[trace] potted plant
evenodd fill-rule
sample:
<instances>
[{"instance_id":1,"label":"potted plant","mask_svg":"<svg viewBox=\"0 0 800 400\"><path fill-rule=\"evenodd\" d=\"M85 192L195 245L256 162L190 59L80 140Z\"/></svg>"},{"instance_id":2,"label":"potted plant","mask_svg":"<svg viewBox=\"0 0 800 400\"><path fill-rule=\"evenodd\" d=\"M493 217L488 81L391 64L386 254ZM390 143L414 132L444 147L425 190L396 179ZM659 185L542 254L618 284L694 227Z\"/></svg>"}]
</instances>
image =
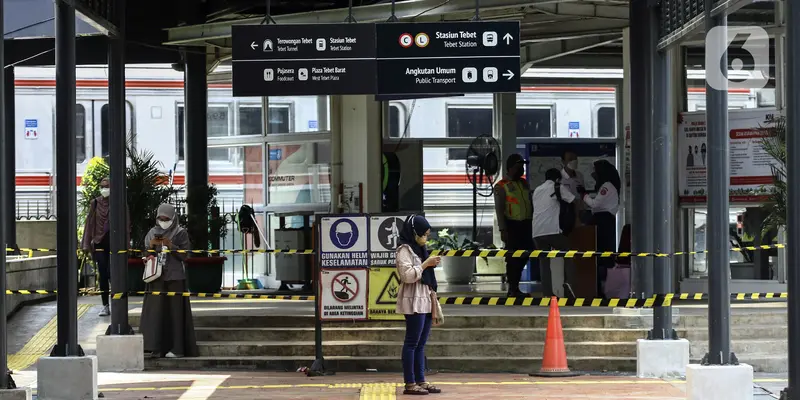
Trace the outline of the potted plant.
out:
<instances>
[{"instance_id":1,"label":"potted plant","mask_svg":"<svg viewBox=\"0 0 800 400\"><path fill-rule=\"evenodd\" d=\"M786 143L787 137L785 116L779 115L772 120L770 126L763 128L769 130L770 134L764 137L761 142L765 152L774 158L778 162L771 166L774 188L769 195L769 202L761 207L767 212L767 216L764 221L763 226L763 234L780 229L786 226L787 206L787 185L786 181L787 173L787 158Z\"/></svg>"},{"instance_id":2,"label":"potted plant","mask_svg":"<svg viewBox=\"0 0 800 400\"><path fill-rule=\"evenodd\" d=\"M216 293L221 290L224 265L227 258L212 252L207 253L193 253L185 260L189 290L193 292L210 293ZM220 240L227 235L228 216L221 215L217 201L218 189L212 183L206 189L204 218L208 218L208 228L207 241L204 245L198 242L196 228L192 226L190 216L182 212L180 216L180 222L188 231L195 250L218 250L220 246Z\"/></svg>"},{"instance_id":3,"label":"potted plant","mask_svg":"<svg viewBox=\"0 0 800 400\"><path fill-rule=\"evenodd\" d=\"M475 258L471 257L443 257L441 264L445 277L446 282L450 284L469 284L472 280L473 275L475 268ZM448 229L442 229L437 234L437 238L429 241L427 246L432 250L448 251L451 250L476 250L480 248L478 244L466 239L460 241L457 233L450 233Z\"/></svg>"},{"instance_id":4,"label":"potted plant","mask_svg":"<svg viewBox=\"0 0 800 400\"><path fill-rule=\"evenodd\" d=\"M145 249L144 237L155 224L157 209L162 203L168 203L177 190L170 185L165 185L168 181L168 176L161 171L162 163L154 159L154 154L146 150L136 150L129 141L127 151L130 161L126 171L127 185L127 199L131 222L131 249ZM142 278L144 270L144 265L141 254L137 252L130 252L128 260L128 287L130 291L142 291L146 288Z\"/></svg>"}]
</instances>

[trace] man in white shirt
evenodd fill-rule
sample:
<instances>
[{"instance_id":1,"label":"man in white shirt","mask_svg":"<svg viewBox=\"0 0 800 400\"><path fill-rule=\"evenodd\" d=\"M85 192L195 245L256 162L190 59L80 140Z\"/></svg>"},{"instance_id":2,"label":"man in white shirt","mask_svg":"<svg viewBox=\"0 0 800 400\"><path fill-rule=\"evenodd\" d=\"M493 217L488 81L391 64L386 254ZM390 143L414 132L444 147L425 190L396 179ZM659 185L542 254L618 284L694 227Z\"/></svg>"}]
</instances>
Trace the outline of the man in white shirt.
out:
<instances>
[{"instance_id":1,"label":"man in white shirt","mask_svg":"<svg viewBox=\"0 0 800 400\"><path fill-rule=\"evenodd\" d=\"M583 174L578 169L578 157L573 151L567 150L561 156L562 163L561 176L561 184L571 192L573 196L580 199L579 192L579 187L585 187L585 180Z\"/></svg>"},{"instance_id":2,"label":"man in white shirt","mask_svg":"<svg viewBox=\"0 0 800 400\"><path fill-rule=\"evenodd\" d=\"M562 232L559 220L561 205L555 193L557 187L563 201L574 207L576 198L567 187L560 184L562 173L556 169L549 169L545 174L546 181L536 188L532 196L533 210L533 235L537 248L541 250L559 250L564 251L569 250L569 240ZM574 262L571 258L564 258L564 285L565 295L569 298L576 298L572 286L575 281L576 268ZM541 258L541 275L545 297L554 296L551 270L550 269L550 258Z\"/></svg>"}]
</instances>

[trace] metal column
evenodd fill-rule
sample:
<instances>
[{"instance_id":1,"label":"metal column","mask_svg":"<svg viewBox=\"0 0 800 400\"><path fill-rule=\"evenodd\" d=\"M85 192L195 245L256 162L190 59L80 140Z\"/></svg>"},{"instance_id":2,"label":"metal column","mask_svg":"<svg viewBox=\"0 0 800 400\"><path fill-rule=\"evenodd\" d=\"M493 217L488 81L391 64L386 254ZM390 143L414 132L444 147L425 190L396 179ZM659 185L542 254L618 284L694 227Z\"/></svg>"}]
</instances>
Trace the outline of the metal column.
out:
<instances>
[{"instance_id":1,"label":"metal column","mask_svg":"<svg viewBox=\"0 0 800 400\"><path fill-rule=\"evenodd\" d=\"M208 223L206 205L208 178L207 116L207 88L206 57L200 48L193 48L185 51L185 120L184 129L186 185L187 196L188 230L192 240L193 247L197 249L208 249Z\"/></svg>"},{"instance_id":2,"label":"metal column","mask_svg":"<svg viewBox=\"0 0 800 400\"><path fill-rule=\"evenodd\" d=\"M800 139L797 134L798 122L800 115L800 82L797 69L800 65L796 62L800 48L800 5L793 1L786 1L784 13L786 26L785 47L786 64L784 69L786 81L784 93L787 136L786 148L787 152L787 188L787 239L786 244L788 305L788 335L789 339L788 366L788 387L783 391L781 399L800 399L800 341L797 337L800 333L800 273L797 269L797 261L800 257L800 174L794 172L800 171Z\"/></svg>"},{"instance_id":3,"label":"metal column","mask_svg":"<svg viewBox=\"0 0 800 400\"><path fill-rule=\"evenodd\" d=\"M653 132L651 146L653 157L651 164L662 167L653 169L653 181L663 183L653 185L653 206L652 212L655 229L653 231L654 251L661 253L669 253L673 250L674 214L673 204L675 197L674 187L670 184L673 180L675 170L671 167L674 150L673 145L673 132L668 129L669 110L671 110L670 85L676 85L674 75L669 67L669 60L674 57L676 49L670 50L672 57L668 57L667 53L660 51L653 51L653 73L652 78L653 96ZM673 257L658 257L653 260L654 266L653 283L654 293L662 295L672 293L672 277ZM653 330L648 334L649 339L661 340L676 339L675 333L672 327L672 307L656 307L653 312ZM651 16L657 19L656 8L651 8ZM655 24L650 26L657 29L659 24ZM659 37L656 32L651 39Z\"/></svg>"},{"instance_id":4,"label":"metal column","mask_svg":"<svg viewBox=\"0 0 800 400\"><path fill-rule=\"evenodd\" d=\"M651 52L656 50L650 43L650 18L647 0L632 0L630 6L631 82L631 206L632 252L652 252L653 225L652 220L652 164L650 135L652 111L651 76ZM647 257L633 257L634 287L635 297L641 298L652 295L652 259Z\"/></svg>"},{"instance_id":5,"label":"metal column","mask_svg":"<svg viewBox=\"0 0 800 400\"><path fill-rule=\"evenodd\" d=\"M56 172L57 204L57 277L58 281L57 314L57 342L51 356L84 356L77 339L77 299L78 289L77 280L78 266L75 252L77 241L76 219L77 215L76 164L75 134L76 130L76 91L75 24L76 16L74 7L64 1L58 0L55 4L56 46L55 50L56 62Z\"/></svg>"},{"instance_id":6,"label":"metal column","mask_svg":"<svg viewBox=\"0 0 800 400\"><path fill-rule=\"evenodd\" d=\"M14 87L15 83L14 66L0 70L0 78L3 83L0 89L0 98L4 98L3 111L0 111L0 122L5 129L2 135L2 155L0 161L3 165L0 175L0 191L5 193L0 199L0 211L5 217L0 217L0 221L4 221L1 228L5 236L3 243L7 244L7 247L17 249L15 208L16 198L15 169L15 148L15 94ZM3 48L0 43L0 54ZM0 18L3 12L0 11ZM4 58L0 58L1 63Z\"/></svg>"},{"instance_id":7,"label":"metal column","mask_svg":"<svg viewBox=\"0 0 800 400\"><path fill-rule=\"evenodd\" d=\"M709 270L708 274L709 292L709 352L704 359L704 363L715 365L727 365L737 363L731 353L730 330L730 299L729 284L730 276L729 253L729 146L728 123L727 62L726 38L727 34L727 17L722 13L715 16L711 14L714 4L713 0L705 0L706 18L706 52L714 48L721 52L720 60L706 61L707 78L706 83L707 172L708 208L706 236ZM713 87L707 76L712 73L721 73L725 78L718 81L720 87ZM707 34L716 28L720 34Z\"/></svg>"},{"instance_id":8,"label":"metal column","mask_svg":"<svg viewBox=\"0 0 800 400\"><path fill-rule=\"evenodd\" d=\"M0 309L4 313L0 321L0 369L0 390L8 388L7 329L7 320L5 316L6 304L5 300L6 280L6 251L7 243L12 243L10 233L15 236L15 217L14 210L15 188L14 182L15 176L14 154L15 150L14 141L14 130L9 130L5 123L5 108L0 106L0 125L5 129L2 133L2 146L4 150L0 162L0 190L7 194L0 196L1 205L0 210L0 245L2 249L0 256ZM0 99L5 99L5 88L4 67L5 63L4 50L4 41L0 40L0 92ZM4 6L0 1L0 32L4 32ZM11 160L7 159L9 151L11 155ZM9 211L9 202L11 206Z\"/></svg>"},{"instance_id":9,"label":"metal column","mask_svg":"<svg viewBox=\"0 0 800 400\"><path fill-rule=\"evenodd\" d=\"M118 28L118 35L109 38L108 54L109 72L109 87L110 151L110 183L111 187L110 204L110 246L112 251L111 258L111 293L127 293L127 264L128 254L120 251L129 249L128 213L126 187L126 153L127 137L125 95L125 0L116 0L114 21ZM119 299L112 299L112 307L111 324L106 333L117 335L134 334L128 322L128 298L125 296Z\"/></svg>"}]
</instances>

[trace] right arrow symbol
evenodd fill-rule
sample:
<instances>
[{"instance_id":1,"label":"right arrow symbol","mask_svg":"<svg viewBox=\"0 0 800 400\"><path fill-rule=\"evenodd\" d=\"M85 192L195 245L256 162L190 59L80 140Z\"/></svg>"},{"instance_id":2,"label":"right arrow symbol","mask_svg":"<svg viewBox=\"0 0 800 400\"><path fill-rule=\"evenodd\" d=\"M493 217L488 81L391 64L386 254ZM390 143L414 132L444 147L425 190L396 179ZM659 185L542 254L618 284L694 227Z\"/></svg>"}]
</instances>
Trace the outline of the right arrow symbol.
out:
<instances>
[{"instance_id":1,"label":"right arrow symbol","mask_svg":"<svg viewBox=\"0 0 800 400\"><path fill-rule=\"evenodd\" d=\"M507 70L507 72L502 75L505 77L507 77L507 80L511 80L515 75L514 74L511 70Z\"/></svg>"},{"instance_id":2,"label":"right arrow symbol","mask_svg":"<svg viewBox=\"0 0 800 400\"><path fill-rule=\"evenodd\" d=\"M513 36L509 33L506 33L503 38L506 41L507 45L510 45L511 40L513 40Z\"/></svg>"}]
</instances>

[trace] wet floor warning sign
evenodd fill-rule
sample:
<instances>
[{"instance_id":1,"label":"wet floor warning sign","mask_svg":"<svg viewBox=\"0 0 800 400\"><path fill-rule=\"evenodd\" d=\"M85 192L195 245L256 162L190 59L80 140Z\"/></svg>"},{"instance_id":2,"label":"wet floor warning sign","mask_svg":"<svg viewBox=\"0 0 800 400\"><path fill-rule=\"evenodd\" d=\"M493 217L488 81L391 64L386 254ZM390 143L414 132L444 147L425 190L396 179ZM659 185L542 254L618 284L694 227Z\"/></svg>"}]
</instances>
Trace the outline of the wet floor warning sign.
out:
<instances>
[{"instance_id":1,"label":"wet floor warning sign","mask_svg":"<svg viewBox=\"0 0 800 400\"><path fill-rule=\"evenodd\" d=\"M323 269L321 273L320 286L320 314L322 320L367 320L367 303L369 287L368 278L368 271L364 269Z\"/></svg>"},{"instance_id":2,"label":"wet floor warning sign","mask_svg":"<svg viewBox=\"0 0 800 400\"><path fill-rule=\"evenodd\" d=\"M378 320L403 320L404 316L395 312L397 297L400 285L400 281L395 267L374 267L369 269L369 282L370 286L369 297L369 319Z\"/></svg>"}]
</instances>

